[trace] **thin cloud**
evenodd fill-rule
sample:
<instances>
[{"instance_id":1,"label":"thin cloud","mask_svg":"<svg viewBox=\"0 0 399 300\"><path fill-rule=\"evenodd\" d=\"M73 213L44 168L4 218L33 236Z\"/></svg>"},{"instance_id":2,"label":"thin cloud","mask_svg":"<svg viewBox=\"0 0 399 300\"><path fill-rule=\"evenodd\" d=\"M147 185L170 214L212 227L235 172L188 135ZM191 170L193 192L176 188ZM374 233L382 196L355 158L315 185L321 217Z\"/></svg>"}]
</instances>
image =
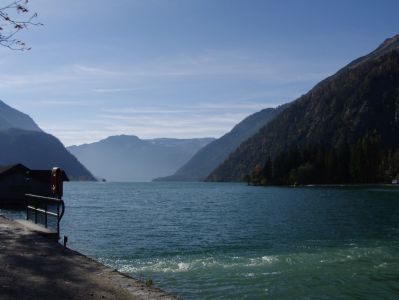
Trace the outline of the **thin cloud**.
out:
<instances>
[{"instance_id":1,"label":"thin cloud","mask_svg":"<svg viewBox=\"0 0 399 300\"><path fill-rule=\"evenodd\" d=\"M190 109L189 108L179 109L174 108L174 109L158 107L125 107L123 108L110 108L102 109L102 112L106 113L125 114L123 115L130 114L180 114L191 113L195 111L194 107Z\"/></svg>"},{"instance_id":2,"label":"thin cloud","mask_svg":"<svg viewBox=\"0 0 399 300\"><path fill-rule=\"evenodd\" d=\"M92 90L93 92L98 93L113 93L128 92L142 90L146 89L143 87L137 87L135 88L97 88Z\"/></svg>"},{"instance_id":3,"label":"thin cloud","mask_svg":"<svg viewBox=\"0 0 399 300\"><path fill-rule=\"evenodd\" d=\"M38 100L40 101L35 101L35 105L39 105L46 106L50 105L51 106L68 106L72 107L79 106L94 106L98 104L91 102L93 101L82 101L70 100L72 101L64 100Z\"/></svg>"},{"instance_id":4,"label":"thin cloud","mask_svg":"<svg viewBox=\"0 0 399 300\"><path fill-rule=\"evenodd\" d=\"M40 124L43 129L57 136L67 145L78 144L97 141L108 136L124 134L131 135L136 135L142 138L152 138L169 137L188 138L211 137L218 137L229 131L240 121L248 115L244 113L231 113L207 115L199 114L165 115L143 114L134 116L126 114L101 114L85 120L84 122L75 122L71 124L63 122Z\"/></svg>"},{"instance_id":5,"label":"thin cloud","mask_svg":"<svg viewBox=\"0 0 399 300\"><path fill-rule=\"evenodd\" d=\"M77 65L73 65L73 69L76 73L85 75L96 76L117 76L126 75L122 72L113 70L100 67L96 66L88 66L76 64Z\"/></svg>"},{"instance_id":6,"label":"thin cloud","mask_svg":"<svg viewBox=\"0 0 399 300\"><path fill-rule=\"evenodd\" d=\"M141 62L134 62L122 66L113 64L109 66L76 64L60 66L58 68L28 73L10 73L0 76L0 88L7 88L23 87L29 89L57 89L62 90L78 88L83 91L85 86L95 86L90 90L99 93L106 93L129 92L140 90L145 86L155 88L165 85L178 87L185 84L184 81L191 82L196 77L207 78L207 80L213 79L215 83L229 79L240 79L260 81L271 84L281 84L313 82L321 79L332 73L327 71L313 71L321 67L313 68L314 62L278 60L278 63L270 58L259 58L259 52L256 56L232 54L228 51L219 51L185 57L169 57ZM326 65L324 69L330 69ZM124 87L120 87L123 82ZM106 85L106 88L100 87ZM140 84L139 88L135 87Z\"/></svg>"},{"instance_id":7,"label":"thin cloud","mask_svg":"<svg viewBox=\"0 0 399 300\"><path fill-rule=\"evenodd\" d=\"M260 110L266 108L275 107L279 105L280 104L274 103L229 103L217 102L209 103L211 102L207 102L198 104L199 109L200 108L207 109L230 110Z\"/></svg>"},{"instance_id":8,"label":"thin cloud","mask_svg":"<svg viewBox=\"0 0 399 300\"><path fill-rule=\"evenodd\" d=\"M250 114L265 108L272 107L296 98L292 94L300 94L300 88L285 88L293 83L307 82L310 86L319 74L320 67L314 72L307 72L312 66L302 67L307 62L277 61L258 53L252 55L243 51L231 52L217 52L207 51L198 55L167 57L139 62L132 61L122 66L108 63L100 64L71 64L29 73L4 73L0 78L0 86L4 94L17 98L21 107L31 107L26 112L32 115L42 128L57 136L67 145L98 140L109 135L132 134L147 138L162 137L188 137L219 136L225 133L244 118ZM57 113L57 122L61 126L53 127L54 116L42 113L46 111L52 112L56 107L72 109L76 108L77 113L73 117L73 123L70 115L61 109ZM242 88L236 89L237 84L244 82ZM26 95L24 104L21 95ZM219 91L225 86L227 91ZM46 98L40 99L43 94Z\"/></svg>"}]
</instances>

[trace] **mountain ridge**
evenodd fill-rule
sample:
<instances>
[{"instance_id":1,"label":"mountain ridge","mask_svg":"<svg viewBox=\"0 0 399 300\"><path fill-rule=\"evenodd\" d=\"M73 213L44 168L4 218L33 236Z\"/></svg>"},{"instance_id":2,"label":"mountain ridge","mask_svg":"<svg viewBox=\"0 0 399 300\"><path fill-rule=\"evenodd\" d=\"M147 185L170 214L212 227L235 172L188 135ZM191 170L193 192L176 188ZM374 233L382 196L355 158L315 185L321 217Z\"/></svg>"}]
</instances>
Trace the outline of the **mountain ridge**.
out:
<instances>
[{"instance_id":1,"label":"mountain ridge","mask_svg":"<svg viewBox=\"0 0 399 300\"><path fill-rule=\"evenodd\" d=\"M107 179L109 181L149 181L156 177L169 174L175 171L205 145L214 140L213 138L181 139L166 138L150 139L142 139L133 135L119 135L117 136L111 136L94 143L68 147L67 149L88 167L96 176Z\"/></svg>"},{"instance_id":2,"label":"mountain ridge","mask_svg":"<svg viewBox=\"0 0 399 300\"><path fill-rule=\"evenodd\" d=\"M53 136L42 131L32 131L15 128L4 130L0 130L0 147L2 150L0 158L0 165L8 165L20 163L31 169L50 169L54 167L59 167L66 172L70 180L94 180L94 178L88 170L72 155L68 152L60 141Z\"/></svg>"},{"instance_id":3,"label":"mountain ridge","mask_svg":"<svg viewBox=\"0 0 399 300\"><path fill-rule=\"evenodd\" d=\"M38 125L34 121L30 116L15 109L5 103L4 101L0 100L0 130L4 130L13 128L17 128L26 130L35 131L41 132L42 131Z\"/></svg>"},{"instance_id":4,"label":"mountain ridge","mask_svg":"<svg viewBox=\"0 0 399 300\"><path fill-rule=\"evenodd\" d=\"M154 179L154 181L199 181L203 180L220 164L227 158L229 154L233 151L244 141L259 130L264 125L275 117L289 105L287 104L274 108L267 108L248 116L234 126L232 130L221 137L210 143L200 150L184 165L172 175Z\"/></svg>"},{"instance_id":5,"label":"mountain ridge","mask_svg":"<svg viewBox=\"0 0 399 300\"><path fill-rule=\"evenodd\" d=\"M0 158L0 165L8 165L20 163L32 169L50 169L55 166L60 167L65 171L71 180L94 180L94 178L86 168L72 155L67 151L62 143L55 137L43 131L30 116L13 108L0 100L0 147L1 151Z\"/></svg>"},{"instance_id":6,"label":"mountain ridge","mask_svg":"<svg viewBox=\"0 0 399 300\"><path fill-rule=\"evenodd\" d=\"M307 93L296 100L276 118L264 127L254 136L241 145L227 160L208 176L208 181L239 181L257 178L258 182L287 184L294 183L299 173L308 175L314 181L309 183L334 183L387 181L389 176L395 176L396 153L395 134L398 130L399 114L399 34L387 40L371 53L353 61L333 75L320 82ZM358 161L358 157L366 157L376 155L373 163L368 170ZM334 170L334 176L322 173L334 168L330 162L345 164L345 170ZM273 173L281 173L278 178L272 176ZM389 167L383 167L383 159ZM377 174L373 178L371 170ZM342 157L341 163L336 157ZM381 174L383 168L386 175ZM368 176L362 176L362 172Z\"/></svg>"}]
</instances>

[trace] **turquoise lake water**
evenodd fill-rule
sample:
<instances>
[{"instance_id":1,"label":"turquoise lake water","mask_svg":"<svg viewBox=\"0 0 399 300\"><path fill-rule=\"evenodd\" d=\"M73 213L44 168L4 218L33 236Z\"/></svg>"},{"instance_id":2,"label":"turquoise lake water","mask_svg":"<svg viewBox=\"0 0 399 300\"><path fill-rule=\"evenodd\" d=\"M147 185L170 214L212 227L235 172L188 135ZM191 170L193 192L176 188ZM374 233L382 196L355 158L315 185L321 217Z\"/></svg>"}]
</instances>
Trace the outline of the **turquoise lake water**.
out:
<instances>
[{"instance_id":1,"label":"turquoise lake water","mask_svg":"<svg viewBox=\"0 0 399 300\"><path fill-rule=\"evenodd\" d=\"M140 279L152 279L156 286L173 293L185 299L399 299L399 187L313 187L303 188L251 187L241 184L209 183L66 183L65 190L66 213L62 222L62 234L69 236L69 246L106 264Z\"/></svg>"}]
</instances>

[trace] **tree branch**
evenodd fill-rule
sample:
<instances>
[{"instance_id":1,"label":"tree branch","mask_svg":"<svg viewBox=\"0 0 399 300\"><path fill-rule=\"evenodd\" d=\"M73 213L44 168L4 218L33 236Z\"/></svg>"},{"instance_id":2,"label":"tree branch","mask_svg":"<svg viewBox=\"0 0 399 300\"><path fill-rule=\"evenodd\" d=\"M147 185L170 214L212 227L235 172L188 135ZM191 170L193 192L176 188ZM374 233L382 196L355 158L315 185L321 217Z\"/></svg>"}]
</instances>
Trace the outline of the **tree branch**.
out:
<instances>
[{"instance_id":1,"label":"tree branch","mask_svg":"<svg viewBox=\"0 0 399 300\"><path fill-rule=\"evenodd\" d=\"M44 25L38 22L34 22L38 15L37 13L29 14L28 4L29 0L16 0L1 8L0 9L0 46L3 46L12 50L17 50L22 51L32 49L23 42L15 38L14 38L17 33L22 30L26 29L30 26L39 26ZM24 19L16 18L15 14L28 16Z\"/></svg>"}]
</instances>

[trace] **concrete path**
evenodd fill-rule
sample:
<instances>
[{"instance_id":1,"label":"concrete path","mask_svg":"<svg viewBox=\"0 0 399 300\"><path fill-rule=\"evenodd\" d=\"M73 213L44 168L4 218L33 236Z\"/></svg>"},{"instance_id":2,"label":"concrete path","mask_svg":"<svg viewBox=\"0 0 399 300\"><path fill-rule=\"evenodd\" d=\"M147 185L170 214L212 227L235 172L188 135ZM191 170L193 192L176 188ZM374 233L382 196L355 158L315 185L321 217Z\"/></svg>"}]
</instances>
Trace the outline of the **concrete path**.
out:
<instances>
[{"instance_id":1,"label":"concrete path","mask_svg":"<svg viewBox=\"0 0 399 300\"><path fill-rule=\"evenodd\" d=\"M120 273L72 250L63 248L60 244L40 236L17 223L0 216L0 299L54 299L58 300L67 299L177 299L160 290L148 287L143 283Z\"/></svg>"}]
</instances>

